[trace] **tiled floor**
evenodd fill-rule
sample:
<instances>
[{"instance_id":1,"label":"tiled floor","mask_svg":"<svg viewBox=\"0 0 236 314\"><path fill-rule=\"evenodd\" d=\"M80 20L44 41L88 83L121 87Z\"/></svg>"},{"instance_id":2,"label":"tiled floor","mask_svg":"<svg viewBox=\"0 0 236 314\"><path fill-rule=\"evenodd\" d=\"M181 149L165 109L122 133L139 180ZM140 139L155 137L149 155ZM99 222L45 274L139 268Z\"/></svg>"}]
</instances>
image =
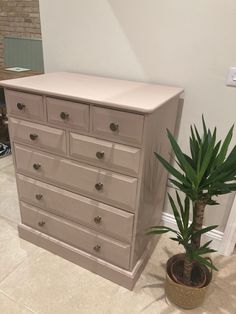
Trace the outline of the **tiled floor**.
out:
<instances>
[{"instance_id":1,"label":"tiled floor","mask_svg":"<svg viewBox=\"0 0 236 314\"><path fill-rule=\"evenodd\" d=\"M163 288L165 272L164 268L165 262L169 256L179 251L179 247L165 236L161 238L153 255L133 291L129 291L86 270L63 259L18 238L17 231L17 223L19 219L19 213L13 167L11 157L0 159L0 314L28 314L32 313L51 314L58 314L62 313L71 314L77 313L82 314L134 314L138 313L157 314L178 314L186 312L178 309L166 301ZM195 314L210 313L236 314L236 255L227 258L216 254L214 260L220 270L214 277L207 299L201 308L187 312Z\"/></svg>"}]
</instances>

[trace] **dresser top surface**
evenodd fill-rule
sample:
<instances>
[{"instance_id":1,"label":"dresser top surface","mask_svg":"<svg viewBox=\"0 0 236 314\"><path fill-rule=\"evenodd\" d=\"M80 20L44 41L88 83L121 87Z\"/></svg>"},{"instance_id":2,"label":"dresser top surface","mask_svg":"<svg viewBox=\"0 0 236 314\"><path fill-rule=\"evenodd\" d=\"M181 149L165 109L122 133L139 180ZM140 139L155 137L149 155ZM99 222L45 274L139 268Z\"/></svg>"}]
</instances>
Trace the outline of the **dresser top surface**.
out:
<instances>
[{"instance_id":1,"label":"dresser top surface","mask_svg":"<svg viewBox=\"0 0 236 314\"><path fill-rule=\"evenodd\" d=\"M150 113L169 100L179 95L183 92L183 88L139 82L126 81L96 76L84 75L75 73L61 72L57 72L55 73L50 73L34 76L1 81L0 86L13 89L58 97L66 98L77 101L85 101L103 105L104 106L112 107L146 113Z\"/></svg>"}]
</instances>

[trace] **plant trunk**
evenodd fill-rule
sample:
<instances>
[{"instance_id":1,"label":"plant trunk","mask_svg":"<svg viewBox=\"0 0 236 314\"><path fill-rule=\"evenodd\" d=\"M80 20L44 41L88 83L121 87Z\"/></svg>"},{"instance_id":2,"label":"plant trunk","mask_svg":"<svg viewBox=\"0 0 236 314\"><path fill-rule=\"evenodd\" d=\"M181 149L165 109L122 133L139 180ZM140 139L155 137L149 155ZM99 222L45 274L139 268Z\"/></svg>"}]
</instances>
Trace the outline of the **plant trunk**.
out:
<instances>
[{"instance_id":1,"label":"plant trunk","mask_svg":"<svg viewBox=\"0 0 236 314\"><path fill-rule=\"evenodd\" d=\"M189 287L191 284L191 276L192 272L193 264L187 256L185 256L184 263L184 271L183 276L184 284L188 285Z\"/></svg>"},{"instance_id":2,"label":"plant trunk","mask_svg":"<svg viewBox=\"0 0 236 314\"><path fill-rule=\"evenodd\" d=\"M194 214L195 212L194 223L194 230L195 232L201 230L203 225L204 213L206 205L206 203L202 201L196 201L195 203L195 207ZM199 248L201 244L201 235L200 235L193 238L192 242L196 248Z\"/></svg>"}]
</instances>

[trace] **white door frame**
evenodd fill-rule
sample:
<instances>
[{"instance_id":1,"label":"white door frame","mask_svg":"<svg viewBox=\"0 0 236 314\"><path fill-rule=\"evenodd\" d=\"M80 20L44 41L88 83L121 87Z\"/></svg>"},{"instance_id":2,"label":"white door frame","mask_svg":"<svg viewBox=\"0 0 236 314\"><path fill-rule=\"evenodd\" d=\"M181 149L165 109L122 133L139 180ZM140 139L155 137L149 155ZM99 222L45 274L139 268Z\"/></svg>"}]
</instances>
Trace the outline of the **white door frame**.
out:
<instances>
[{"instance_id":1,"label":"white door frame","mask_svg":"<svg viewBox=\"0 0 236 314\"><path fill-rule=\"evenodd\" d=\"M219 252L224 255L228 256L232 254L234 250L236 243L236 197L235 195L234 199L230 212L226 226L224 232L222 240L220 245Z\"/></svg>"}]
</instances>

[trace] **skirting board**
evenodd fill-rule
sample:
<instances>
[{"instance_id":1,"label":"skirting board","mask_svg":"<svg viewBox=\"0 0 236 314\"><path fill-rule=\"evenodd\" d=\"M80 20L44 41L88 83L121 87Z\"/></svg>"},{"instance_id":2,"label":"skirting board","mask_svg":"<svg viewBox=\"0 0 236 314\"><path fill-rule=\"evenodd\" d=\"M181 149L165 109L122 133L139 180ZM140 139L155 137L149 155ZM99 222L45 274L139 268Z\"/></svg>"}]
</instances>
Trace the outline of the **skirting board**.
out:
<instances>
[{"instance_id":1,"label":"skirting board","mask_svg":"<svg viewBox=\"0 0 236 314\"><path fill-rule=\"evenodd\" d=\"M222 248L222 241L224 233L220 231L216 230L212 230L202 237L204 242L212 240L211 247L216 250L221 254L224 255L224 252ZM164 212L163 211L162 217L163 225L169 227L174 228L172 229L177 229L177 227L174 216L171 214Z\"/></svg>"},{"instance_id":2,"label":"skirting board","mask_svg":"<svg viewBox=\"0 0 236 314\"><path fill-rule=\"evenodd\" d=\"M27 226L22 224L19 224L18 229L20 238L28 241L53 253L66 259L90 271L114 282L130 290L132 290L135 284L142 272L158 241L158 237L154 237L147 247L143 255L137 263L132 272L123 269L113 265L101 259L95 257L87 253L49 236Z\"/></svg>"}]
</instances>

